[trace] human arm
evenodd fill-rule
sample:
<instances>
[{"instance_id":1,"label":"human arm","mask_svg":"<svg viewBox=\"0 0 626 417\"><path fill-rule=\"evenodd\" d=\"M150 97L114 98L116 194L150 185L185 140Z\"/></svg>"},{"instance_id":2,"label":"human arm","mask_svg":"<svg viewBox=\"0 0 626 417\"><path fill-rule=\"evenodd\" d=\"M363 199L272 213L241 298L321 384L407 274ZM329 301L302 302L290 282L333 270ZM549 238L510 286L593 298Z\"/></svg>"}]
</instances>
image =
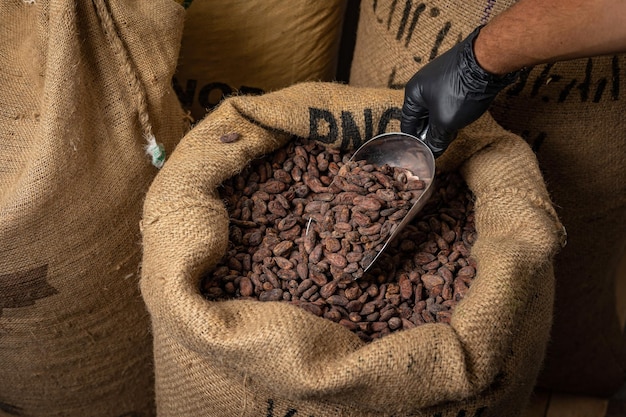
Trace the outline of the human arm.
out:
<instances>
[{"instance_id":1,"label":"human arm","mask_svg":"<svg viewBox=\"0 0 626 417\"><path fill-rule=\"evenodd\" d=\"M504 74L538 64L613 53L626 50L626 0L596 0L592 1L574 0L521 0L496 17L482 29L474 44L474 51L478 64L489 73L496 74Z\"/></svg>"},{"instance_id":2,"label":"human arm","mask_svg":"<svg viewBox=\"0 0 626 417\"><path fill-rule=\"evenodd\" d=\"M521 0L490 21L486 26L478 28L464 40L423 67L406 85L401 127L403 132L418 135L423 128L427 126L425 141L438 157L453 139L457 131L474 121L484 113L500 91L515 80L517 70L537 64L626 51L626 0Z\"/></svg>"}]
</instances>

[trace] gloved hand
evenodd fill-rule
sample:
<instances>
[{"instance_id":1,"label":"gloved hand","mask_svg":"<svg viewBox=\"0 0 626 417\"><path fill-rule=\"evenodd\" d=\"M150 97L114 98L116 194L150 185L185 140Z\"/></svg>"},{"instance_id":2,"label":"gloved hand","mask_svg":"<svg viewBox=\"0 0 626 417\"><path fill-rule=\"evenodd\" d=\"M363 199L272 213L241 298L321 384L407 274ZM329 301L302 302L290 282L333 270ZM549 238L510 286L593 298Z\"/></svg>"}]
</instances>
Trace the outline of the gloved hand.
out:
<instances>
[{"instance_id":1,"label":"gloved hand","mask_svg":"<svg viewBox=\"0 0 626 417\"><path fill-rule=\"evenodd\" d=\"M487 73L477 63L474 55L473 44L482 26L478 26L467 38L427 64L412 77L405 87L405 96L402 110L401 131L419 137L426 128L424 140L436 157L440 156L455 137L458 130L478 119L487 109L500 91L515 81L520 72L511 73L501 77Z\"/></svg>"}]
</instances>

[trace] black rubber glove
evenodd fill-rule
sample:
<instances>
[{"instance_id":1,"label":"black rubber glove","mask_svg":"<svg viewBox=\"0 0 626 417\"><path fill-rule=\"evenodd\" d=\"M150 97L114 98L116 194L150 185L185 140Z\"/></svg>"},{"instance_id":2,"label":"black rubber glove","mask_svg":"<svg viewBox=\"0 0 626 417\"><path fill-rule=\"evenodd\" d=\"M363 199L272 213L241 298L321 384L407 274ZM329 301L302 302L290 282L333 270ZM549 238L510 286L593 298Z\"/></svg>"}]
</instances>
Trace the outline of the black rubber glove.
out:
<instances>
[{"instance_id":1,"label":"black rubber glove","mask_svg":"<svg viewBox=\"0 0 626 417\"><path fill-rule=\"evenodd\" d=\"M427 64L412 77L405 87L405 96L402 110L401 131L419 137L426 131L424 140L436 157L440 156L455 137L458 130L478 119L487 109L500 91L515 81L519 72L500 77L488 73L480 67L476 61L473 50L473 44L482 26L478 26L467 38Z\"/></svg>"}]
</instances>

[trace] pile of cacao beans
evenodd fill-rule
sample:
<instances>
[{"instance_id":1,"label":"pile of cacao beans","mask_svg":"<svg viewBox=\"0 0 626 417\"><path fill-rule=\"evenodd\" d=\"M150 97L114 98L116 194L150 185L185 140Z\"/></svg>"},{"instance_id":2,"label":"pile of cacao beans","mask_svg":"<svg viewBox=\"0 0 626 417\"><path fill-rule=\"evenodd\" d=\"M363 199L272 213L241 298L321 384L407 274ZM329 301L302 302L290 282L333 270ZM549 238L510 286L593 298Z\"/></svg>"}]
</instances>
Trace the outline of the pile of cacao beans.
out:
<instances>
[{"instance_id":1,"label":"pile of cacao beans","mask_svg":"<svg viewBox=\"0 0 626 417\"><path fill-rule=\"evenodd\" d=\"M433 185L434 191L425 207L387 246L372 265L373 260L426 187L425 182L405 169L386 165L376 166L363 161L350 161L351 153L296 138L288 144L270 155L254 160L240 173L224 182L219 191L230 217L229 246L222 259L202 280L201 291L208 300L249 299L290 303L316 315L338 323L353 331L366 342L396 331L434 322L449 323L452 309L464 297L476 273L476 264L470 256L470 249L476 237L473 219L472 194L458 173L437 174Z\"/></svg>"}]
</instances>

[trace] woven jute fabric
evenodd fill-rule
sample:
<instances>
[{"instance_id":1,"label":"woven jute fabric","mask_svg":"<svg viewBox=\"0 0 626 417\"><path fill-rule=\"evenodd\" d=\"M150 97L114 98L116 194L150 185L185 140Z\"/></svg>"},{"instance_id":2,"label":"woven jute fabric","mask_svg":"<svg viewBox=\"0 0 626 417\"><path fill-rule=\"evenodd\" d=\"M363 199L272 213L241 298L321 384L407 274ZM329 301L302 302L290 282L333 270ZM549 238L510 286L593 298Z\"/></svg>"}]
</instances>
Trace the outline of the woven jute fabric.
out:
<instances>
[{"instance_id":1,"label":"woven jute fabric","mask_svg":"<svg viewBox=\"0 0 626 417\"><path fill-rule=\"evenodd\" d=\"M349 80L352 85L370 87L402 88L418 69L462 40L480 24L485 24L492 18L515 3L515 0L434 0L419 2L400 2L392 0L380 0L373 2L364 2L360 7L356 40Z\"/></svg>"},{"instance_id":2,"label":"woven jute fabric","mask_svg":"<svg viewBox=\"0 0 626 417\"><path fill-rule=\"evenodd\" d=\"M330 81L335 79L338 63L338 52L347 0L312 1L308 0L221 0L217 2L210 0L176 0L186 7L185 19L177 70L173 81L175 89L184 107L197 121L205 116L226 96L237 94L256 94L276 90L303 81Z\"/></svg>"},{"instance_id":3,"label":"woven jute fabric","mask_svg":"<svg viewBox=\"0 0 626 417\"><path fill-rule=\"evenodd\" d=\"M616 307L615 287L619 280L626 280L616 275L618 262L626 249L626 154L625 83L620 81L626 62L626 54L568 61L535 67L497 97L491 109L492 116L504 128L524 138L535 152L549 192L568 233L568 244L555 258L556 295L554 324L544 369L538 383L548 389L593 395L610 395L621 387L626 376L626 347L623 330ZM469 34L476 26L483 24L512 5L515 1L472 1L440 0L418 3L382 0L361 5L354 57L351 69L350 84L363 87L384 87L401 89L416 71Z\"/></svg>"},{"instance_id":4,"label":"woven jute fabric","mask_svg":"<svg viewBox=\"0 0 626 417\"><path fill-rule=\"evenodd\" d=\"M155 414L152 351L149 318L139 293L140 239L139 223L144 195L157 170L146 153L144 135L154 135L169 153L186 132L184 114L170 86L180 42L183 8L174 2L158 0L145 3L129 1L17 0L0 3L0 132L2 147L0 161L0 416L149 416Z\"/></svg>"},{"instance_id":5,"label":"woven jute fabric","mask_svg":"<svg viewBox=\"0 0 626 417\"><path fill-rule=\"evenodd\" d=\"M539 383L544 387L584 394L608 396L618 391L626 378L626 343L623 318L616 308L625 301L616 298L616 284L626 282L626 276L617 276L619 260L626 252L626 103L626 88L619 81L621 68L626 67L626 54L616 56L598 57L536 67L530 74L497 99L492 110L493 117L504 127L525 137L535 151L560 217L568 231L568 244L555 259L556 288L555 317L549 351Z\"/></svg>"},{"instance_id":6,"label":"woven jute fabric","mask_svg":"<svg viewBox=\"0 0 626 417\"><path fill-rule=\"evenodd\" d=\"M337 416L519 416L530 395L544 355L552 318L553 284L552 258L559 248L562 229L547 192L533 152L521 138L505 131L487 115L462 132L452 148L437 164L441 171L459 170L476 197L476 226L479 236L472 249L479 271L466 298L456 306L450 324L426 324L366 343L344 327L286 303L237 300L210 302L200 294L200 279L221 259L227 247L229 218L217 191L222 182L241 171L252 159L277 150L295 136L319 141L327 146L353 148L377 133L398 130L402 93L396 90L360 88L332 83L304 83L261 96L230 97L187 134L153 182L146 197L142 221L143 251L141 291L153 321L157 407L159 416L281 416L286 415ZM240 140L222 144L221 136L238 132Z\"/></svg>"}]
</instances>

